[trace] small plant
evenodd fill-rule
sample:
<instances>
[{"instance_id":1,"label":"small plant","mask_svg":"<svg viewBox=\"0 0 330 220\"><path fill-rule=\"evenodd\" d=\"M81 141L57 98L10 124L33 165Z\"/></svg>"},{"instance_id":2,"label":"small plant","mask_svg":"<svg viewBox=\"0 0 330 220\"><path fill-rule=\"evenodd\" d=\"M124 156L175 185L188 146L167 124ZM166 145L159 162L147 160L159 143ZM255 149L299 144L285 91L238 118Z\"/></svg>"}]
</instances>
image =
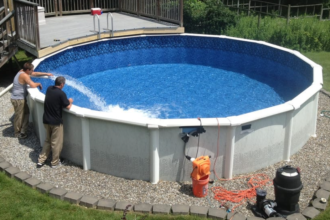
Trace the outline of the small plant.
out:
<instances>
[{"instance_id":1,"label":"small plant","mask_svg":"<svg viewBox=\"0 0 330 220\"><path fill-rule=\"evenodd\" d=\"M123 210L123 215L121 219L122 220L127 220L126 216L129 210L129 207L131 207L131 205L127 205L124 211ZM138 220L145 220L148 216L149 215L145 215L143 216ZM137 220L136 215L135 216L134 220Z\"/></svg>"},{"instance_id":2,"label":"small plant","mask_svg":"<svg viewBox=\"0 0 330 220\"><path fill-rule=\"evenodd\" d=\"M120 219L124 220L127 220L126 216L128 212L129 207L131 207L131 205L127 205L124 211L123 212L123 217Z\"/></svg>"}]
</instances>

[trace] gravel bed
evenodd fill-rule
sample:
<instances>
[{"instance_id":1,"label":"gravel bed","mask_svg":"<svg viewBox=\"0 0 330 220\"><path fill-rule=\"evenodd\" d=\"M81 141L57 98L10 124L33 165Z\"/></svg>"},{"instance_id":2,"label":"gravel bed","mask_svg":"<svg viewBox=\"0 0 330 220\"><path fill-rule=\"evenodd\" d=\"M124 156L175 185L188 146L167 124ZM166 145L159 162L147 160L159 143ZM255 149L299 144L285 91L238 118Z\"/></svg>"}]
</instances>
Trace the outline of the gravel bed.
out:
<instances>
[{"instance_id":1,"label":"gravel bed","mask_svg":"<svg viewBox=\"0 0 330 220\"><path fill-rule=\"evenodd\" d=\"M12 123L14 110L10 102L10 92L7 92L4 96L0 97L0 155L14 166L20 169L43 181L70 191L92 196L99 198L108 198L117 201L127 201L133 204L141 203L160 204L181 204L214 207L219 207L220 203L213 198L213 194L210 189L207 197L201 198L194 197L192 193L191 182L179 182L162 181L154 185L148 182L139 180L130 180L92 171L86 171L66 160L66 165L54 170L47 165L40 169L36 169L37 158L42 148L34 132L31 123L29 130L29 137L23 140L19 140L12 135L14 134ZM330 143L329 139L330 129L330 118L320 116L320 111L325 110L330 110L330 97L328 92L321 91L319 97L319 109L317 123L317 138L311 137L305 145L299 152L292 156L290 162L283 161L249 174L245 174L243 178L235 180L225 181L216 180L209 188L216 186L222 186L229 190L240 190L248 188L247 181L250 175L262 173L268 175L271 181L274 177L277 169L288 164L301 169L301 176L303 184L303 188L301 192L299 204L301 210L307 207L320 182L330 169ZM12 83L12 75L0 76L0 91ZM252 212L248 209L247 201L234 210L247 216L253 216ZM267 190L267 199L274 199L274 190L272 184L263 188ZM227 204L233 209L234 204ZM211 174L210 178L214 178L214 174Z\"/></svg>"}]
</instances>

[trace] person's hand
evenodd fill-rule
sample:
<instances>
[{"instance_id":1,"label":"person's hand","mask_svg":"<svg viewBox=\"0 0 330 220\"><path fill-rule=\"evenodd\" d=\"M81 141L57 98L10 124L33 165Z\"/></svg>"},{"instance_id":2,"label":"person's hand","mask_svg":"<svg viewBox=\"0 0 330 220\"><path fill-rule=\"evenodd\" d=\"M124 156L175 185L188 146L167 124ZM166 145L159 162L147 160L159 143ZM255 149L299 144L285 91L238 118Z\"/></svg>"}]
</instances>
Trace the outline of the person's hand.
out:
<instances>
[{"instance_id":1,"label":"person's hand","mask_svg":"<svg viewBox=\"0 0 330 220\"><path fill-rule=\"evenodd\" d=\"M72 103L73 103L73 99L71 98L69 98L69 102Z\"/></svg>"},{"instance_id":2,"label":"person's hand","mask_svg":"<svg viewBox=\"0 0 330 220\"><path fill-rule=\"evenodd\" d=\"M47 73L47 76L55 76L51 73Z\"/></svg>"},{"instance_id":3,"label":"person's hand","mask_svg":"<svg viewBox=\"0 0 330 220\"><path fill-rule=\"evenodd\" d=\"M40 82L38 87L41 89L39 90L42 90L42 84Z\"/></svg>"}]
</instances>

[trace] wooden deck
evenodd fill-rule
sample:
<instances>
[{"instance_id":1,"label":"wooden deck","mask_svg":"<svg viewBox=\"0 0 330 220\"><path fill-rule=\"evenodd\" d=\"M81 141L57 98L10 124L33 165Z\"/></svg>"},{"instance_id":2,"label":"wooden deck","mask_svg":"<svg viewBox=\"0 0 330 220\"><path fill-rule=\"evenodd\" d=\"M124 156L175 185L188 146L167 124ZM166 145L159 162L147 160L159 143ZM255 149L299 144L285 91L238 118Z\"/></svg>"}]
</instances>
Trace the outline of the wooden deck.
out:
<instances>
[{"instance_id":1,"label":"wooden deck","mask_svg":"<svg viewBox=\"0 0 330 220\"><path fill-rule=\"evenodd\" d=\"M99 16L101 33L100 34L93 32L94 28L93 20L94 20L93 16L88 14L80 15L75 15L56 17L46 17L46 24L39 25L40 41L40 51L32 51L29 49L30 52L38 57L42 57L66 47L77 44L93 41L104 38L143 34L159 34L180 33L184 33L184 28L177 25L164 22L158 22L158 21L142 17L138 17L131 14L112 12L114 29L113 36L112 36L110 31L103 30L107 28L107 14L103 14ZM98 30L98 20L95 16L95 29ZM109 27L111 30L111 18L109 15Z\"/></svg>"}]
</instances>

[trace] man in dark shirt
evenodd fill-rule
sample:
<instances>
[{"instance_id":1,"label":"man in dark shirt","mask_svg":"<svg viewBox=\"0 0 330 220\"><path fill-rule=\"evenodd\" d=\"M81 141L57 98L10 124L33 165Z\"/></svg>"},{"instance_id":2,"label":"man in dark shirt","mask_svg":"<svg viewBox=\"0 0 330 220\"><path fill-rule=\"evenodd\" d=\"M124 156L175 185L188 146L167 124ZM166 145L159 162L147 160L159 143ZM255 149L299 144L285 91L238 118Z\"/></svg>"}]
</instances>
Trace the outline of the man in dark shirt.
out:
<instances>
[{"instance_id":1,"label":"man in dark shirt","mask_svg":"<svg viewBox=\"0 0 330 220\"><path fill-rule=\"evenodd\" d=\"M66 95L62 90L65 84L65 78L61 76L56 78L55 82L55 86L49 86L46 93L44 105L43 123L46 130L46 137L42 151L39 156L37 166L37 168L41 168L44 164L51 150L52 152L52 158L51 165L53 169L61 165L60 159L59 157L62 150L63 144L63 129L62 110L63 108L70 109L73 102L72 98L68 99Z\"/></svg>"}]
</instances>

